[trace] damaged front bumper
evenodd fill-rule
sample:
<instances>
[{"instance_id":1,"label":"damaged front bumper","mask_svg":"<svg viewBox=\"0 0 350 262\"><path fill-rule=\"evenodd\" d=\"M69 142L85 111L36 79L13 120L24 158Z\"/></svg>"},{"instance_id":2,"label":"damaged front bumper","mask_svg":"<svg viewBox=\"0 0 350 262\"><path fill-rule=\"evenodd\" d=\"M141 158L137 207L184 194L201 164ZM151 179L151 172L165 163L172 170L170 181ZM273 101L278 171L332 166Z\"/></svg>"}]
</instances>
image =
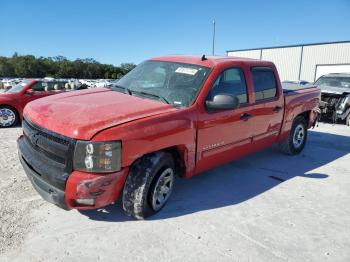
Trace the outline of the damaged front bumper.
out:
<instances>
[{"instance_id":1,"label":"damaged front bumper","mask_svg":"<svg viewBox=\"0 0 350 262\"><path fill-rule=\"evenodd\" d=\"M128 168L125 168L120 171L114 173L106 174L86 173L78 171L74 171L69 177L66 185L65 198L66 205L70 209L76 209L83 210L100 208L115 202L118 198L123 189L128 172Z\"/></svg>"},{"instance_id":2,"label":"damaged front bumper","mask_svg":"<svg viewBox=\"0 0 350 262\"><path fill-rule=\"evenodd\" d=\"M28 146L23 136L18 139L19 158L25 172L32 184L34 188L41 196L45 200L66 210L73 209L78 209L83 210L100 208L115 202L118 198L123 189L126 177L128 173L128 168L124 168L117 172L106 174L88 173L77 171L73 171L68 174L52 168L47 158L44 162L38 160L34 152Z\"/></svg>"},{"instance_id":3,"label":"damaged front bumper","mask_svg":"<svg viewBox=\"0 0 350 262\"><path fill-rule=\"evenodd\" d=\"M334 93L327 93L323 92L321 95L320 107L319 105L321 116L322 118L332 120L334 123L338 120L344 120L349 116L350 112L350 94L346 93L342 94Z\"/></svg>"}]
</instances>

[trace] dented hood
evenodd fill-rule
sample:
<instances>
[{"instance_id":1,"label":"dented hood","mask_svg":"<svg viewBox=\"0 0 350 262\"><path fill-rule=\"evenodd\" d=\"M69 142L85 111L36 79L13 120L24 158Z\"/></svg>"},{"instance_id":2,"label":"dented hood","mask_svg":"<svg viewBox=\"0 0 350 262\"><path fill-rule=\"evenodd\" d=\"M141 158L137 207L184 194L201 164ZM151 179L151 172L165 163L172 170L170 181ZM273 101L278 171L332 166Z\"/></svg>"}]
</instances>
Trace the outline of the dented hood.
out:
<instances>
[{"instance_id":1,"label":"dented hood","mask_svg":"<svg viewBox=\"0 0 350 262\"><path fill-rule=\"evenodd\" d=\"M331 86L320 86L320 87L322 91L322 93L338 94L349 93L350 93L350 88L337 87Z\"/></svg>"},{"instance_id":2,"label":"dented hood","mask_svg":"<svg viewBox=\"0 0 350 262\"><path fill-rule=\"evenodd\" d=\"M95 134L104 129L142 118L177 110L170 105L153 100L132 96L103 88L94 89L70 92L51 96L33 101L26 106L24 112L24 117L40 127L44 128L67 137L78 139L87 140L91 139Z\"/></svg>"}]
</instances>

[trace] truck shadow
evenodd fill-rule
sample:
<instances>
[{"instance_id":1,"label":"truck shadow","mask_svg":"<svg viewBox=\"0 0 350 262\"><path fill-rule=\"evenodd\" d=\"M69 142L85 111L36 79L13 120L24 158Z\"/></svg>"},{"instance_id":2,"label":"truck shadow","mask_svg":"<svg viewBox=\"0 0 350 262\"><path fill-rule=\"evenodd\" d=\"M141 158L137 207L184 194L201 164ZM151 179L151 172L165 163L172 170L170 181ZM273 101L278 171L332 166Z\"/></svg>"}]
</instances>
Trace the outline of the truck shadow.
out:
<instances>
[{"instance_id":1,"label":"truck shadow","mask_svg":"<svg viewBox=\"0 0 350 262\"><path fill-rule=\"evenodd\" d=\"M147 220L155 220L164 219L182 216L197 212L219 208L238 204L255 197L289 180L299 177L310 179L327 179L330 174L318 173L316 169L332 162L344 156L350 152L350 137L313 131L309 132L309 140L303 152L297 156L289 156L279 153L276 146L235 161L229 163L203 173L190 179L178 179L175 185L176 187L171 198L165 207L157 214ZM116 222L128 221L133 219L126 216L122 210L120 200L118 203L99 210L81 211L82 214L87 216L93 220Z\"/></svg>"}]
</instances>

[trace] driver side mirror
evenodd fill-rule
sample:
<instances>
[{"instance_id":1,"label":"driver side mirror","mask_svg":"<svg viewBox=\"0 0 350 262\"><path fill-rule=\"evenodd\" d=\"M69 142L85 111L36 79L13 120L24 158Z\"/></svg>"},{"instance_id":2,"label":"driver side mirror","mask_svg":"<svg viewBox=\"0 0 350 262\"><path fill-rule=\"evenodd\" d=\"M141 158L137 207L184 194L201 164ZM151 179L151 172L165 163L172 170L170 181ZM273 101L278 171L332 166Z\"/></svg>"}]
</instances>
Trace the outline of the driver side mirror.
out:
<instances>
[{"instance_id":1,"label":"driver side mirror","mask_svg":"<svg viewBox=\"0 0 350 262\"><path fill-rule=\"evenodd\" d=\"M218 94L217 96L216 94L212 100L208 100L206 101L206 105L207 109L218 110L230 110L235 109L239 107L239 99L235 96L230 95L226 94Z\"/></svg>"},{"instance_id":2,"label":"driver side mirror","mask_svg":"<svg viewBox=\"0 0 350 262\"><path fill-rule=\"evenodd\" d=\"M30 95L34 94L34 90L32 89L28 89L25 93L29 95Z\"/></svg>"}]
</instances>

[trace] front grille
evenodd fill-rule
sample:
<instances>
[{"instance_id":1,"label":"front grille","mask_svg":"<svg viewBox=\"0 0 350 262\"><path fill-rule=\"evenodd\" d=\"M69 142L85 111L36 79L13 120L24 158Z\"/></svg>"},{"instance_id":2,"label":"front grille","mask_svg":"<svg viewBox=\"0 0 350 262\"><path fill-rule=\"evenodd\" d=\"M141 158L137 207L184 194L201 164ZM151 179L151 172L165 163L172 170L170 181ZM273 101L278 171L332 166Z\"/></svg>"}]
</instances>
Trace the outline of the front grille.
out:
<instances>
[{"instance_id":1,"label":"front grille","mask_svg":"<svg viewBox=\"0 0 350 262\"><path fill-rule=\"evenodd\" d=\"M69 150L70 144L72 143L71 139L63 137L57 134L49 133L38 127L30 123L26 120L24 120L22 125L23 129L23 133L26 140L35 150L46 155L46 156L55 161L62 164L67 164L67 154Z\"/></svg>"},{"instance_id":2,"label":"front grille","mask_svg":"<svg viewBox=\"0 0 350 262\"><path fill-rule=\"evenodd\" d=\"M22 123L24 141L20 143L20 149L22 156L29 166L47 182L52 185L64 190L66 181L73 168L72 160L73 158L75 144L75 140L42 128L32 123L25 118Z\"/></svg>"}]
</instances>

